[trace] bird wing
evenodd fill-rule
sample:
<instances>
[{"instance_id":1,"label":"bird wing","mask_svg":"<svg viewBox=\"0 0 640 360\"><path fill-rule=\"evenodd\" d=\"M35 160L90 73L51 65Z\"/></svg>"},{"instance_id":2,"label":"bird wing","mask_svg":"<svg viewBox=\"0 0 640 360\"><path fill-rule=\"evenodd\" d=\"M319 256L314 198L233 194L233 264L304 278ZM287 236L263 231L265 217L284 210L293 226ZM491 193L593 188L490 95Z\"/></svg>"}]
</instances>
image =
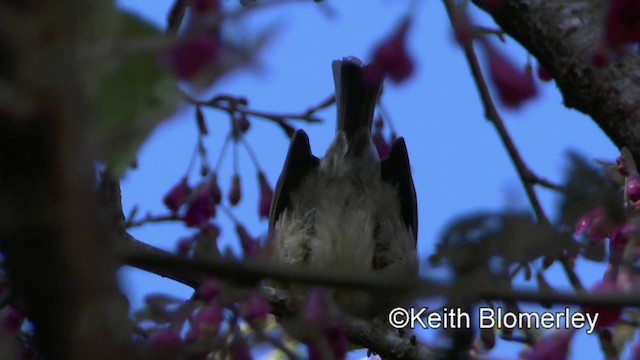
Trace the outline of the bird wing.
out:
<instances>
[{"instance_id":1,"label":"bird wing","mask_svg":"<svg viewBox=\"0 0 640 360\"><path fill-rule=\"evenodd\" d=\"M401 215L407 227L411 229L417 243L418 222L416 193L411 173L411 169L406 145L404 140L401 136L393 142L388 157L381 161L381 176L383 181L393 186L397 189L401 208Z\"/></svg>"},{"instance_id":2,"label":"bird wing","mask_svg":"<svg viewBox=\"0 0 640 360\"><path fill-rule=\"evenodd\" d=\"M272 234L273 229L277 220L282 213L290 204L290 196L300 185L305 176L316 169L319 163L319 159L312 154L307 134L302 130L297 130L294 135L290 144L284 166L276 185L275 192L270 208L269 225L269 234Z\"/></svg>"}]
</instances>

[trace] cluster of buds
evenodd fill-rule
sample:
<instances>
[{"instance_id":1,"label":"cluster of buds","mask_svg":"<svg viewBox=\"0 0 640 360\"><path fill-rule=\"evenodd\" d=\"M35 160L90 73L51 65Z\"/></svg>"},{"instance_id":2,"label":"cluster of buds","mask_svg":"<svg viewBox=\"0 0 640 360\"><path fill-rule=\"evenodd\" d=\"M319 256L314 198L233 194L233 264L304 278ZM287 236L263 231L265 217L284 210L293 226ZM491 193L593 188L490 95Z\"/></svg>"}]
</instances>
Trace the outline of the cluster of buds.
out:
<instances>
[{"instance_id":1,"label":"cluster of buds","mask_svg":"<svg viewBox=\"0 0 640 360\"><path fill-rule=\"evenodd\" d=\"M217 183L217 177L214 175L197 186L195 190L190 187L186 177L182 178L179 182L170 189L164 197L163 202L172 212L177 213L182 207L186 205L186 211L183 219L186 226L191 227L200 227L208 223L210 219L214 218L216 214L216 205L220 204L221 200L221 194L220 189Z\"/></svg>"},{"instance_id":2,"label":"cluster of buds","mask_svg":"<svg viewBox=\"0 0 640 360\"><path fill-rule=\"evenodd\" d=\"M306 342L308 350L308 358L312 360L330 359L344 359L348 350L348 343L346 337L346 332L342 322L331 313L328 302L328 297L326 293L320 290L314 290L309 295L305 306L303 315L305 322L314 326Z\"/></svg>"},{"instance_id":3,"label":"cluster of buds","mask_svg":"<svg viewBox=\"0 0 640 360\"><path fill-rule=\"evenodd\" d=\"M147 307L136 315L139 322L144 323L152 322L156 324L147 330L148 336L144 339L148 353L159 359L176 359L189 353L189 359L208 359L221 349L211 344L227 344L225 351L235 360L252 359L249 343L243 334L228 330L241 326L237 322L242 319L251 325L261 327L266 324L265 320L271 311L270 304L255 292L235 291L224 291L221 281L210 277L202 282L191 301L184 302L179 299L164 295L151 295L146 298ZM182 331L186 324L186 331Z\"/></svg>"},{"instance_id":4,"label":"cluster of buds","mask_svg":"<svg viewBox=\"0 0 640 360\"><path fill-rule=\"evenodd\" d=\"M164 198L164 202L168 209L177 214L184 207L184 216L179 217L186 226L195 228L199 230L193 235L180 239L177 244L177 254L184 256L192 255L197 258L212 258L220 256L217 245L217 239L220 233L220 229L212 220L217 214L216 208L222 201L221 191L217 182L217 176L214 174L202 183L194 190L189 186L186 177L182 179L168 191ZM258 180L260 191L258 202L258 214L260 218L268 218L273 195L273 191L264 173L258 171ZM246 228L241 224L236 224L236 233L240 242L245 257L254 257L260 252L260 240L250 235ZM228 198L230 204L235 205L241 200L241 184L239 176L234 176Z\"/></svg>"},{"instance_id":5,"label":"cluster of buds","mask_svg":"<svg viewBox=\"0 0 640 360\"><path fill-rule=\"evenodd\" d=\"M617 293L626 291L637 287L634 275L628 270L624 264L638 260L640 256L639 228L637 220L640 209L640 176L637 171L634 163L628 164L624 157L618 157L615 164L611 165L608 172L613 181L624 189L624 201L627 206L627 216L624 222L614 222L607 209L603 206L596 207L581 217L576 224L574 235L583 238L589 245L604 248L608 239L609 267L602 281L598 282L592 289L592 293ZM604 307L595 305L583 306L583 310L588 313L598 313L599 317L597 325L598 328L607 328L618 323L622 315L622 307ZM633 162L630 156L629 161Z\"/></svg>"},{"instance_id":6,"label":"cluster of buds","mask_svg":"<svg viewBox=\"0 0 640 360\"><path fill-rule=\"evenodd\" d=\"M206 179L194 189L190 187L186 178L183 178L168 191L164 197L163 202L168 209L175 213L179 212L184 205L186 209L183 219L187 227L200 227L208 223L216 214L216 206L220 204L222 200L221 191L217 180L217 176L214 174ZM260 193L258 201L258 214L261 219L268 218L273 195L273 190L266 177L262 171L258 171L257 175ZM236 173L232 178L230 189L227 195L227 199L230 205L234 206L240 202L242 196L241 177Z\"/></svg>"}]
</instances>

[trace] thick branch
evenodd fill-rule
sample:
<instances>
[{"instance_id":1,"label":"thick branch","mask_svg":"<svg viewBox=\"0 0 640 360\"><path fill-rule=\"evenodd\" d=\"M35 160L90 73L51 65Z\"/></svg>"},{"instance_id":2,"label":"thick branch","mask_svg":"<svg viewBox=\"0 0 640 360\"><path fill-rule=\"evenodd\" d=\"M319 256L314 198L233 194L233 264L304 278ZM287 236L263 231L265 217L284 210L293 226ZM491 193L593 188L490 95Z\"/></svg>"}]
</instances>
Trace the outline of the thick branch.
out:
<instances>
[{"instance_id":1,"label":"thick branch","mask_svg":"<svg viewBox=\"0 0 640 360\"><path fill-rule=\"evenodd\" d=\"M490 13L503 30L518 41L546 67L553 76L563 96L565 105L590 115L619 148L628 146L636 159L640 158L640 109L638 101L640 90L640 55L628 54L619 62L600 69L591 66L592 55L598 46L602 32L602 25L608 1L598 0L508 0L498 9ZM481 8L491 2L480 0L472 1Z\"/></svg>"},{"instance_id":2,"label":"thick branch","mask_svg":"<svg viewBox=\"0 0 640 360\"><path fill-rule=\"evenodd\" d=\"M60 1L0 1L0 20L3 24L0 37L0 82L27 100L0 108L0 223L2 247L7 272L12 288L23 303L27 317L34 323L38 348L46 359L128 359L130 354L127 333L121 330L127 327L126 306L118 291L115 273L117 264L110 249L109 236L100 225L94 188L95 176L93 166L86 92L76 56L80 47L80 38L88 32L86 24L99 6L111 7L110 2Z\"/></svg>"}]
</instances>

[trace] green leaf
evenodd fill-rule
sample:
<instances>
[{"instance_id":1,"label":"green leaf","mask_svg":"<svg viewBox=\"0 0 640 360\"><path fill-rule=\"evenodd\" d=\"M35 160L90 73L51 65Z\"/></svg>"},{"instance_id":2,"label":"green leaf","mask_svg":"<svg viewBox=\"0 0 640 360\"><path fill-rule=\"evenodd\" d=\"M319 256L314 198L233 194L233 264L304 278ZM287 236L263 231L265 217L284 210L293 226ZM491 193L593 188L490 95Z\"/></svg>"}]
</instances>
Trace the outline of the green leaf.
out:
<instances>
[{"instance_id":1,"label":"green leaf","mask_svg":"<svg viewBox=\"0 0 640 360\"><path fill-rule=\"evenodd\" d=\"M559 233L549 226L535 223L528 213L480 213L467 216L457 220L447 228L438 245L436 255L431 259L440 262L445 260L459 273L467 273L478 268L486 268L493 257L503 258L507 266L514 263L527 263L544 256L556 257L564 251L574 249L577 245L569 235Z\"/></svg>"},{"instance_id":2,"label":"green leaf","mask_svg":"<svg viewBox=\"0 0 640 360\"><path fill-rule=\"evenodd\" d=\"M97 126L100 155L119 177L134 159L139 147L160 122L174 113L180 101L180 93L173 76L160 65L158 53L142 51L122 56L107 54L105 59L101 59L102 68L94 67L97 77L95 100L95 109L98 116ZM161 31L132 14L121 13L118 29L113 40L115 44L131 44L133 39L144 44L144 39L160 39Z\"/></svg>"},{"instance_id":3,"label":"green leaf","mask_svg":"<svg viewBox=\"0 0 640 360\"><path fill-rule=\"evenodd\" d=\"M565 195L559 205L561 217L560 222L572 228L578 220L587 212L597 207L601 206L605 208L610 218L614 223L618 224L623 222L625 218L621 194L618 186L604 176L604 172L595 167L582 157L575 153L569 153L570 163L566 173L566 178L564 187L565 191Z\"/></svg>"}]
</instances>

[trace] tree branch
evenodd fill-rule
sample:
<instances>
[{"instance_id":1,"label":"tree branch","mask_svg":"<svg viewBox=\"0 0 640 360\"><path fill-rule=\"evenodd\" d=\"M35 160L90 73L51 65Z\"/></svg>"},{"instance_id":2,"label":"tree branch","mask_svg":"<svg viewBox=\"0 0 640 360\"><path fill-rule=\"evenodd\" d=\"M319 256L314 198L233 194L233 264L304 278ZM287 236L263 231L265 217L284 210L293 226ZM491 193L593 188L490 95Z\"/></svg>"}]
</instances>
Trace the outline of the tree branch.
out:
<instances>
[{"instance_id":1,"label":"tree branch","mask_svg":"<svg viewBox=\"0 0 640 360\"><path fill-rule=\"evenodd\" d=\"M30 105L29 111L4 108L0 109L0 194L0 222L2 249L11 288L24 304L25 315L34 323L36 345L42 356L49 359L128 359L130 354L128 334L121 329L127 329L126 306L118 290L116 279L117 263L109 241L111 233L100 227L94 182L92 133L85 80L77 57L85 37L101 24L96 15L104 16L103 9L111 10L113 5L107 1L86 2L77 0L50 1L0 1L0 13L12 12L12 26L0 31L0 50L3 59L0 63L0 82L19 90Z\"/></svg>"},{"instance_id":2,"label":"tree branch","mask_svg":"<svg viewBox=\"0 0 640 360\"><path fill-rule=\"evenodd\" d=\"M488 1L472 0L475 4L489 13L505 32L522 44L552 75L563 96L564 102L567 107L576 109L590 116L619 148L627 145L636 159L640 159L640 111L638 95L640 91L640 55L628 53L618 62L601 69L591 66L591 56L600 42L608 1L596 0L517 0L503 1L504 5L493 11L488 10Z\"/></svg>"}]
</instances>

